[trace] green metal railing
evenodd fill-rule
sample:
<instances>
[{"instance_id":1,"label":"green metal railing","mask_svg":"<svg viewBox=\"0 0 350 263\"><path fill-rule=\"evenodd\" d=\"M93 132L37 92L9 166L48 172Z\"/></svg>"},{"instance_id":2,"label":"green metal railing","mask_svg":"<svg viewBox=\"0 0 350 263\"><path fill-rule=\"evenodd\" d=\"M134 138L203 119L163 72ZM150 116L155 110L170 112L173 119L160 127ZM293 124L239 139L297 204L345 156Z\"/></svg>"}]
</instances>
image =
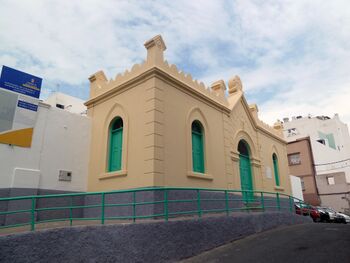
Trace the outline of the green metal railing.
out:
<instances>
[{"instance_id":1,"label":"green metal railing","mask_svg":"<svg viewBox=\"0 0 350 263\"><path fill-rule=\"evenodd\" d=\"M206 214L215 213L222 213L229 215L233 212L250 212L255 211L259 212L272 211L286 211L293 213L299 209L301 214L309 213L308 205L301 200L285 194L263 191L250 191L219 189L193 188L155 187L151 188L143 188L103 192L72 193L68 194L42 195L27 196L0 198L0 208L3 202L7 202L7 206L12 207L9 204L20 206L25 206L26 209L0 211L0 223L3 222L0 229L25 226L30 226L30 230L34 231L38 224L64 221L68 221L71 227L74 221L91 220L98 221L103 225L108 220L130 220L133 222L144 219L163 219L167 221L171 218L181 216L196 216L199 218ZM40 201L45 199L49 200L56 199L69 205L55 205L40 207ZM123 211L110 211L106 213L107 209L118 209L129 208L127 215L123 215ZM175 196L180 194L192 196L189 198L177 199L172 197L172 192ZM147 209L138 212L138 208L152 206L151 213L146 213ZM96 215L89 217L84 216L89 209L95 209L92 213ZM40 213L50 213L46 215L49 219L40 220ZM141 195L152 191L151 201L147 200L146 195ZM56 216L53 211L63 211L63 216ZM79 204L74 204L74 198L79 198L83 205ZM99 199L97 203L93 203L90 197L96 197ZM110 196L114 196L114 201L119 200L112 203L108 201ZM83 215L77 216L74 215L74 211L79 211ZM124 199L126 194L128 197L125 202L118 202ZM144 200L138 201L138 194Z\"/></svg>"}]
</instances>

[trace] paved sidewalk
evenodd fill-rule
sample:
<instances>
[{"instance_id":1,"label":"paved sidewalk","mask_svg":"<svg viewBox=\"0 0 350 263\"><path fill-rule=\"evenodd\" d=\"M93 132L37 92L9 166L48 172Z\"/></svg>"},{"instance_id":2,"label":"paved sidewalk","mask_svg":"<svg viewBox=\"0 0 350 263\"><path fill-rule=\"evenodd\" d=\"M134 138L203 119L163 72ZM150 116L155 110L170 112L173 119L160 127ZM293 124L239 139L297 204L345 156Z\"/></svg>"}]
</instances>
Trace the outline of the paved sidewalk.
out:
<instances>
[{"instance_id":1,"label":"paved sidewalk","mask_svg":"<svg viewBox=\"0 0 350 263\"><path fill-rule=\"evenodd\" d=\"M209 262L221 262L248 263L252 262L257 263L268 263L281 262L286 263L305 262L310 263L314 262L320 263L325 262L329 263L344 262L350 262L350 225L320 223L316 224L315 223L284 227L253 235L206 252L192 258L183 261L183 263Z\"/></svg>"}]
</instances>

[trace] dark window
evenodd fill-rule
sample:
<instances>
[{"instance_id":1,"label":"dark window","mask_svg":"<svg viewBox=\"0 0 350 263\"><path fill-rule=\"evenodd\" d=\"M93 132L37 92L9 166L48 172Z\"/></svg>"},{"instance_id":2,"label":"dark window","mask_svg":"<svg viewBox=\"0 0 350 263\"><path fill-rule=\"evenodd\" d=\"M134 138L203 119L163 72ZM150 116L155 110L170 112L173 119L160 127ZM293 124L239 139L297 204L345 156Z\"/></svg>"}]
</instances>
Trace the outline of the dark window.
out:
<instances>
[{"instance_id":1,"label":"dark window","mask_svg":"<svg viewBox=\"0 0 350 263\"><path fill-rule=\"evenodd\" d=\"M289 165L297 165L301 164L300 153L292 153L294 154L289 154L288 157Z\"/></svg>"},{"instance_id":2,"label":"dark window","mask_svg":"<svg viewBox=\"0 0 350 263\"><path fill-rule=\"evenodd\" d=\"M56 104L57 109L58 108L63 109L66 107L64 105L60 104Z\"/></svg>"}]
</instances>

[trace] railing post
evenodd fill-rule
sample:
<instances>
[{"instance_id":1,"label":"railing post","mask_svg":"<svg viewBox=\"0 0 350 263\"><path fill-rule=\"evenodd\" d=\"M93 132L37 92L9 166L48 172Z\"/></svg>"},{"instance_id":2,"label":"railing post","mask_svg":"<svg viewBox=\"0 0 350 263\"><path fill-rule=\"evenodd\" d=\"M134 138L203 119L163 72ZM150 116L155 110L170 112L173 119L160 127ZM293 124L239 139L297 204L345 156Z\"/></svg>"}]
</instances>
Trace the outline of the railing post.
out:
<instances>
[{"instance_id":1,"label":"railing post","mask_svg":"<svg viewBox=\"0 0 350 263\"><path fill-rule=\"evenodd\" d=\"M290 212L293 213L293 208L292 199L290 195L289 198L289 204Z\"/></svg>"},{"instance_id":2,"label":"railing post","mask_svg":"<svg viewBox=\"0 0 350 263\"><path fill-rule=\"evenodd\" d=\"M265 205L263 192L261 192L261 207L264 212L265 210Z\"/></svg>"},{"instance_id":3,"label":"railing post","mask_svg":"<svg viewBox=\"0 0 350 263\"><path fill-rule=\"evenodd\" d=\"M34 231L35 229L35 211L36 201L35 197L32 197L31 212L31 231Z\"/></svg>"},{"instance_id":4,"label":"railing post","mask_svg":"<svg viewBox=\"0 0 350 263\"><path fill-rule=\"evenodd\" d=\"M101 200L102 198L101 203L102 203L101 206L101 224L104 224L105 222L105 193L103 193L105 192L101 193Z\"/></svg>"},{"instance_id":5,"label":"railing post","mask_svg":"<svg viewBox=\"0 0 350 263\"><path fill-rule=\"evenodd\" d=\"M225 204L227 217L229 214L229 203L228 192L229 191L225 190Z\"/></svg>"},{"instance_id":6,"label":"railing post","mask_svg":"<svg viewBox=\"0 0 350 263\"><path fill-rule=\"evenodd\" d=\"M164 209L165 221L168 221L168 190L164 190Z\"/></svg>"},{"instance_id":7,"label":"railing post","mask_svg":"<svg viewBox=\"0 0 350 263\"><path fill-rule=\"evenodd\" d=\"M201 206L200 191L198 188L197 193L197 203L198 215L199 219L202 215Z\"/></svg>"},{"instance_id":8,"label":"railing post","mask_svg":"<svg viewBox=\"0 0 350 263\"><path fill-rule=\"evenodd\" d=\"M279 193L276 193L277 207L279 211L281 209L280 204L280 200Z\"/></svg>"},{"instance_id":9,"label":"railing post","mask_svg":"<svg viewBox=\"0 0 350 263\"><path fill-rule=\"evenodd\" d=\"M72 226L72 221L73 213L72 209L74 208L72 208L73 204L73 196L71 196L70 199L70 226Z\"/></svg>"},{"instance_id":10,"label":"railing post","mask_svg":"<svg viewBox=\"0 0 350 263\"><path fill-rule=\"evenodd\" d=\"M134 191L133 194L133 204L132 202L133 210L133 220L134 224L136 221L136 191Z\"/></svg>"}]
</instances>

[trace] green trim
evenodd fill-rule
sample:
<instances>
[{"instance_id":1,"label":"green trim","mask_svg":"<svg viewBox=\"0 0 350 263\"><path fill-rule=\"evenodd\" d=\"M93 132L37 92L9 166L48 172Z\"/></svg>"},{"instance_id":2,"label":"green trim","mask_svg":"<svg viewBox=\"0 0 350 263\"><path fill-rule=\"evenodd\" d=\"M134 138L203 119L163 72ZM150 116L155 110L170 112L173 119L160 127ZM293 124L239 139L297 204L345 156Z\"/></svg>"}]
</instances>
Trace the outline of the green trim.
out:
<instances>
[{"instance_id":1,"label":"green trim","mask_svg":"<svg viewBox=\"0 0 350 263\"><path fill-rule=\"evenodd\" d=\"M242 142L246 148L246 151L248 155L239 154L239 164L240 172L241 186L243 198L246 202L249 202L254 201L253 189L252 172L250 158L250 149L248 144L243 140L242 139L239 143L239 147Z\"/></svg>"},{"instance_id":2,"label":"green trim","mask_svg":"<svg viewBox=\"0 0 350 263\"><path fill-rule=\"evenodd\" d=\"M102 201L101 210L101 224L103 225L105 222L105 193L102 193L101 196L101 203Z\"/></svg>"},{"instance_id":3,"label":"green trim","mask_svg":"<svg viewBox=\"0 0 350 263\"><path fill-rule=\"evenodd\" d=\"M259 191L219 189L201 188L160 187L154 187L150 188L143 188L103 192L94 192L82 193L49 195L0 198L0 203L5 201L24 200L31 201L31 207L27 210L22 210L6 211L1 213L2 215L6 214L31 213L26 223L0 226L0 229L5 228L17 227L29 225L31 230L34 231L37 224L48 222L53 222L68 221L71 226L73 221L92 220L96 220L101 224L106 224L105 220L131 220L151 218L155 219L160 217L167 221L169 217L187 214L200 217L204 214L211 213L224 213L228 215L232 212L237 211L243 211L250 212L256 210L264 212L266 208L272 208L277 210L294 212L294 202L299 203L301 207L309 206L301 200L282 193ZM65 197L69 197L71 202L69 206L63 206L40 208L35 208L38 200L44 198L56 198ZM37 221L36 213L40 211L68 210L70 211L69 218L56 218L48 220ZM83 208L91 208L94 207L100 207L100 216L91 218L77 217L73 217L72 209ZM136 192L155 191L163 192L163 200L141 202L137 202ZM137 206L150 205L156 205L160 204L164 206L163 213L152 214L144 216L135 214ZM94 205L75 205L72 201L74 196L89 196L92 195L97 195L101 196L100 202ZM117 194L122 194L125 193L132 193L132 202L128 202L115 204L106 203L106 195ZM105 207L123 207L127 206L132 208L130 215L124 216L105 216ZM173 212L169 211L169 204L181 203L181 204L191 202L197 205L197 210ZM191 199L173 199L169 200L169 192L174 190L179 191L195 191L196 195ZM218 202L222 205L222 209L207 209L202 205L209 202ZM255 206L250 206L231 208L229 204L238 205L247 200L256 202ZM223 194L222 198L208 198L201 192L217 192ZM229 193L242 193L242 198L231 197ZM276 197L276 203L270 202L269 197ZM281 202L283 198L285 202Z\"/></svg>"},{"instance_id":4,"label":"green trim","mask_svg":"<svg viewBox=\"0 0 350 263\"><path fill-rule=\"evenodd\" d=\"M119 171L121 170L122 166L122 153L123 131L123 123L121 118L117 117L111 122L109 136L109 149L108 168L108 172ZM114 128L115 124L117 124L119 121L120 127L116 128Z\"/></svg>"},{"instance_id":5,"label":"green trim","mask_svg":"<svg viewBox=\"0 0 350 263\"><path fill-rule=\"evenodd\" d=\"M280 186L279 173L278 164L278 160L276 154L273 154L273 158L274 174L276 186Z\"/></svg>"},{"instance_id":6,"label":"green trim","mask_svg":"<svg viewBox=\"0 0 350 263\"><path fill-rule=\"evenodd\" d=\"M203 132L203 128L200 122L195 120L192 124L192 167L194 172L203 173L205 173L204 154L204 143Z\"/></svg>"}]
</instances>

